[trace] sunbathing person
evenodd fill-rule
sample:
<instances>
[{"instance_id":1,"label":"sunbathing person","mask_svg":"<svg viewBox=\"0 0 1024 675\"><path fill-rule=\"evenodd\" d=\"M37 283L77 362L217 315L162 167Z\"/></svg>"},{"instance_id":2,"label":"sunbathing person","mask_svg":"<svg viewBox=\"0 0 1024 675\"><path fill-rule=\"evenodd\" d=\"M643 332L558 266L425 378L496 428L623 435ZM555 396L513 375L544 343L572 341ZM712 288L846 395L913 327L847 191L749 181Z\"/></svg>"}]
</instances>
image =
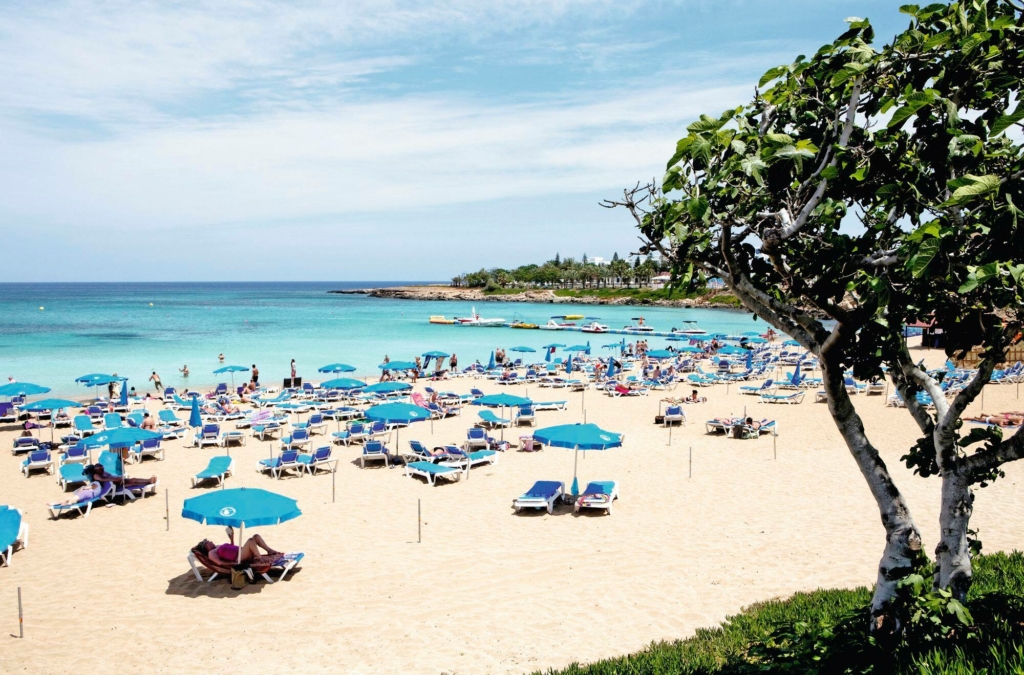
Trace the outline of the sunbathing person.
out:
<instances>
[{"instance_id":1,"label":"sunbathing person","mask_svg":"<svg viewBox=\"0 0 1024 675\"><path fill-rule=\"evenodd\" d=\"M745 421L745 425L749 428L755 430L759 430L761 427L761 422L754 421L751 417L747 417Z\"/></svg>"},{"instance_id":2,"label":"sunbathing person","mask_svg":"<svg viewBox=\"0 0 1024 675\"><path fill-rule=\"evenodd\" d=\"M95 464L86 467L83 471L85 474L91 467L93 474L93 480L104 482L110 482L127 488L136 487L141 487L157 483L157 477L152 475L149 479L139 478L128 478L108 474L103 466L99 464Z\"/></svg>"},{"instance_id":3,"label":"sunbathing person","mask_svg":"<svg viewBox=\"0 0 1024 675\"><path fill-rule=\"evenodd\" d=\"M149 412L145 412L140 428L144 430L156 430L156 426L155 419L151 416Z\"/></svg>"},{"instance_id":4,"label":"sunbathing person","mask_svg":"<svg viewBox=\"0 0 1024 675\"><path fill-rule=\"evenodd\" d=\"M1009 427L1020 426L1024 421L1024 416L1013 413L1004 413L997 415L989 415L983 412L980 416L974 417L965 417L965 421L972 421L990 424L1001 427Z\"/></svg>"},{"instance_id":5,"label":"sunbathing person","mask_svg":"<svg viewBox=\"0 0 1024 675\"><path fill-rule=\"evenodd\" d=\"M100 482L92 481L74 491L69 498L61 502L54 502L47 505L53 508L60 506L68 506L93 500L101 495L103 492Z\"/></svg>"},{"instance_id":6,"label":"sunbathing person","mask_svg":"<svg viewBox=\"0 0 1024 675\"><path fill-rule=\"evenodd\" d=\"M209 541L205 542L208 557L212 562L227 566L243 563L252 562L262 556L260 549L266 552L265 555L276 557L282 553L272 549L259 534L251 536L241 547L234 545L234 529L228 526L227 531L229 538L229 542L218 546Z\"/></svg>"}]
</instances>

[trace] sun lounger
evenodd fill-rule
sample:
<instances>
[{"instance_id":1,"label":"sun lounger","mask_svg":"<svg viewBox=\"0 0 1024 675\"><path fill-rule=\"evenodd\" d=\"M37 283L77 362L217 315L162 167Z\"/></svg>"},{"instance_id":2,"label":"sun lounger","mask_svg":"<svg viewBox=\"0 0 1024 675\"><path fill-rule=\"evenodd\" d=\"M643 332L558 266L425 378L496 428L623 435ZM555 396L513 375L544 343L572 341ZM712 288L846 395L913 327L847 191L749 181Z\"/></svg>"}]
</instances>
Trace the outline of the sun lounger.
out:
<instances>
[{"instance_id":1,"label":"sun lounger","mask_svg":"<svg viewBox=\"0 0 1024 675\"><path fill-rule=\"evenodd\" d=\"M257 467L258 472L268 472L276 479L280 479L281 475L287 471L292 470L302 473L304 469L298 461L299 452L296 450L286 450L277 457L267 459L259 460Z\"/></svg>"},{"instance_id":2,"label":"sun lounger","mask_svg":"<svg viewBox=\"0 0 1024 675\"><path fill-rule=\"evenodd\" d=\"M374 440L368 440L365 445L359 459L361 468L365 468L366 461L378 461L383 460L386 466L390 466L390 452L380 441Z\"/></svg>"},{"instance_id":3,"label":"sun lounger","mask_svg":"<svg viewBox=\"0 0 1024 675\"><path fill-rule=\"evenodd\" d=\"M477 412L482 424L490 428L508 427L511 422L507 419L497 417L490 409Z\"/></svg>"},{"instance_id":4,"label":"sun lounger","mask_svg":"<svg viewBox=\"0 0 1024 675\"><path fill-rule=\"evenodd\" d=\"M84 447L80 442L67 448L61 455L59 459L59 465L63 465L69 463L84 463L88 461L89 455L89 449Z\"/></svg>"},{"instance_id":5,"label":"sun lounger","mask_svg":"<svg viewBox=\"0 0 1024 675\"><path fill-rule=\"evenodd\" d=\"M537 481L527 492L513 500L513 507L516 513L526 508L545 508L550 515L553 511L554 506L564 493L564 483L557 481Z\"/></svg>"},{"instance_id":6,"label":"sun lounger","mask_svg":"<svg viewBox=\"0 0 1024 675\"><path fill-rule=\"evenodd\" d=\"M489 444L486 432L483 428L475 427L467 430L467 436L466 447L471 450L475 448L487 448Z\"/></svg>"},{"instance_id":7,"label":"sun lounger","mask_svg":"<svg viewBox=\"0 0 1024 675\"><path fill-rule=\"evenodd\" d=\"M24 521L22 512L18 509L0 505L0 565L10 567L12 555L17 544L22 548L28 548L29 525Z\"/></svg>"},{"instance_id":8,"label":"sun lounger","mask_svg":"<svg viewBox=\"0 0 1024 675\"><path fill-rule=\"evenodd\" d=\"M760 385L744 385L739 387L740 394L757 395L774 393L776 388L772 379L769 379Z\"/></svg>"},{"instance_id":9,"label":"sun lounger","mask_svg":"<svg viewBox=\"0 0 1024 675\"><path fill-rule=\"evenodd\" d=\"M537 422L534 408L530 405L522 405L517 408L515 420L518 427L525 423L531 426L536 426Z\"/></svg>"},{"instance_id":10,"label":"sun lounger","mask_svg":"<svg viewBox=\"0 0 1024 675\"><path fill-rule=\"evenodd\" d=\"M12 454L16 455L21 452L30 452L39 449L40 445L39 440L33 437L18 437L13 440L12 448Z\"/></svg>"},{"instance_id":11,"label":"sun lounger","mask_svg":"<svg viewBox=\"0 0 1024 675\"><path fill-rule=\"evenodd\" d=\"M254 580L254 573L259 575L269 583L276 582L270 575L270 571L279 570L280 572L276 581L283 580L289 572L295 568L304 557L304 552L283 554L268 565L252 565L246 572L251 580ZM191 569L198 581L204 581L196 564L213 573L205 581L209 583L219 576L229 579L233 565L225 565L212 561L204 552L194 549L186 556Z\"/></svg>"},{"instance_id":12,"label":"sun lounger","mask_svg":"<svg viewBox=\"0 0 1024 675\"><path fill-rule=\"evenodd\" d=\"M27 479L32 471L46 471L48 475L53 473L55 465L49 450L32 450L22 463L21 470Z\"/></svg>"},{"instance_id":13,"label":"sun lounger","mask_svg":"<svg viewBox=\"0 0 1024 675\"><path fill-rule=\"evenodd\" d=\"M804 391L798 391L791 394L761 394L761 401L767 403L792 404L797 404L802 403L805 393Z\"/></svg>"},{"instance_id":14,"label":"sun lounger","mask_svg":"<svg viewBox=\"0 0 1024 675\"><path fill-rule=\"evenodd\" d=\"M459 480L465 470L453 467L436 464L426 461L416 461L405 464L406 476L411 477L420 476L426 479L427 483L432 486L436 484L437 478L444 478L451 481Z\"/></svg>"},{"instance_id":15,"label":"sun lounger","mask_svg":"<svg viewBox=\"0 0 1024 675\"><path fill-rule=\"evenodd\" d=\"M537 402L533 403L533 407L535 411L542 411L565 410L567 406L567 401Z\"/></svg>"},{"instance_id":16,"label":"sun lounger","mask_svg":"<svg viewBox=\"0 0 1024 675\"><path fill-rule=\"evenodd\" d=\"M63 513L77 512L87 518L91 510L92 506L98 502L108 500L114 496L114 484L109 482L102 484L101 493L94 498L74 503L69 505L61 504L52 504L48 506L49 511L53 519L57 519Z\"/></svg>"},{"instance_id":17,"label":"sun lounger","mask_svg":"<svg viewBox=\"0 0 1024 675\"><path fill-rule=\"evenodd\" d=\"M244 432L236 429L237 430L222 430L220 437L220 445L223 447L227 447L232 444L242 445L246 445L246 440L247 438Z\"/></svg>"},{"instance_id":18,"label":"sun lounger","mask_svg":"<svg viewBox=\"0 0 1024 675\"><path fill-rule=\"evenodd\" d=\"M687 375L687 381L693 385L703 387L714 385L718 381L696 373L691 373Z\"/></svg>"},{"instance_id":19,"label":"sun lounger","mask_svg":"<svg viewBox=\"0 0 1024 675\"><path fill-rule=\"evenodd\" d=\"M185 425L185 421L177 417L172 410L163 409L158 412L158 419L162 425L165 425L169 427L182 427Z\"/></svg>"},{"instance_id":20,"label":"sun lounger","mask_svg":"<svg viewBox=\"0 0 1024 675\"><path fill-rule=\"evenodd\" d=\"M220 426L217 424L206 424L201 429L200 434L196 436L195 445L200 448L209 445L220 445Z\"/></svg>"},{"instance_id":21,"label":"sun lounger","mask_svg":"<svg viewBox=\"0 0 1024 675\"><path fill-rule=\"evenodd\" d=\"M480 464L497 464L499 455L495 450L481 450L469 452L465 451L457 446L451 445L445 445L445 450L449 457L439 462L441 464L466 468L471 468Z\"/></svg>"},{"instance_id":22,"label":"sun lounger","mask_svg":"<svg viewBox=\"0 0 1024 675\"><path fill-rule=\"evenodd\" d=\"M309 432L305 429L295 429L289 436L285 436L281 438L282 450L291 449L301 449L309 445L311 441Z\"/></svg>"},{"instance_id":23,"label":"sun lounger","mask_svg":"<svg viewBox=\"0 0 1024 675\"><path fill-rule=\"evenodd\" d=\"M207 480L216 480L218 485L222 485L226 477L233 474L234 466L234 459L228 456L215 456L209 459L207 467L192 478L192 486L195 487L201 482Z\"/></svg>"},{"instance_id":24,"label":"sun lounger","mask_svg":"<svg viewBox=\"0 0 1024 675\"><path fill-rule=\"evenodd\" d=\"M584 491L577 499L573 511L578 512L582 508L604 509L609 516L612 511L613 502L620 497L616 481L594 481L589 483Z\"/></svg>"},{"instance_id":25,"label":"sun lounger","mask_svg":"<svg viewBox=\"0 0 1024 675\"><path fill-rule=\"evenodd\" d=\"M258 436L261 441L266 440L268 437L272 439L275 435L279 435L283 430L283 426L277 422L271 421L266 423L256 424L251 427L251 432L254 437Z\"/></svg>"},{"instance_id":26,"label":"sun lounger","mask_svg":"<svg viewBox=\"0 0 1024 675\"><path fill-rule=\"evenodd\" d=\"M324 416L319 413L310 416L307 421L294 425L298 429L304 429L308 431L310 435L318 433L325 433L327 428L327 424L324 420Z\"/></svg>"},{"instance_id":27,"label":"sun lounger","mask_svg":"<svg viewBox=\"0 0 1024 675\"><path fill-rule=\"evenodd\" d=\"M91 416L85 415L76 415L73 421L73 427L77 435L84 437L95 434L99 431L93 424Z\"/></svg>"},{"instance_id":28,"label":"sun lounger","mask_svg":"<svg viewBox=\"0 0 1024 675\"><path fill-rule=\"evenodd\" d=\"M435 463L442 461L449 456L445 453L436 454L420 442L415 440L410 440L409 443L413 456L416 461L425 461Z\"/></svg>"},{"instance_id":29,"label":"sun lounger","mask_svg":"<svg viewBox=\"0 0 1024 675\"><path fill-rule=\"evenodd\" d=\"M17 413L14 404L8 400L4 402L0 402L0 423L12 423L17 422Z\"/></svg>"},{"instance_id":30,"label":"sun lounger","mask_svg":"<svg viewBox=\"0 0 1024 675\"><path fill-rule=\"evenodd\" d=\"M685 424L686 420L682 406L678 405L671 406L668 406L663 417L663 422L665 426L676 423Z\"/></svg>"},{"instance_id":31,"label":"sun lounger","mask_svg":"<svg viewBox=\"0 0 1024 675\"><path fill-rule=\"evenodd\" d=\"M336 459L332 458L332 449L328 446L324 446L317 449L312 453L305 454L301 454L298 458L299 463L304 467L307 473L311 474L315 474L319 468L324 467L330 471L334 471L337 463Z\"/></svg>"},{"instance_id":32,"label":"sun lounger","mask_svg":"<svg viewBox=\"0 0 1024 675\"><path fill-rule=\"evenodd\" d=\"M343 407L323 411L324 418L336 421L342 421L356 418L362 415L361 411L352 407L343 406Z\"/></svg>"},{"instance_id":33,"label":"sun lounger","mask_svg":"<svg viewBox=\"0 0 1024 675\"><path fill-rule=\"evenodd\" d=\"M66 491L69 485L86 482L87 480L83 471L85 465L78 463L68 463L60 466L58 470L58 480L63 491Z\"/></svg>"}]
</instances>

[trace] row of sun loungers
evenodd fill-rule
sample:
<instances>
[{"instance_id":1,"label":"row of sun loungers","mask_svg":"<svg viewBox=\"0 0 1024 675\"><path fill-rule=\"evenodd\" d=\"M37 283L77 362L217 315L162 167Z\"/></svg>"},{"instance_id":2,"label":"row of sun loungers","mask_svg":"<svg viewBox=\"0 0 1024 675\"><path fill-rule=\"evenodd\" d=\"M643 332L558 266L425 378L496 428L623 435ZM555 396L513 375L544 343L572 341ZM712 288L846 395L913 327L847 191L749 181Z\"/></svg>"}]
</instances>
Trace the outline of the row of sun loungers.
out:
<instances>
[{"instance_id":1,"label":"row of sun loungers","mask_svg":"<svg viewBox=\"0 0 1024 675\"><path fill-rule=\"evenodd\" d=\"M545 509L549 514L553 513L555 504L562 500L565 493L564 483L557 481L537 481L527 492L513 500L513 508L517 514L524 509ZM574 502L574 512L579 512L582 508L603 509L607 514L611 514L614 501L619 498L619 490L616 481L595 481L589 483L583 492Z\"/></svg>"}]
</instances>

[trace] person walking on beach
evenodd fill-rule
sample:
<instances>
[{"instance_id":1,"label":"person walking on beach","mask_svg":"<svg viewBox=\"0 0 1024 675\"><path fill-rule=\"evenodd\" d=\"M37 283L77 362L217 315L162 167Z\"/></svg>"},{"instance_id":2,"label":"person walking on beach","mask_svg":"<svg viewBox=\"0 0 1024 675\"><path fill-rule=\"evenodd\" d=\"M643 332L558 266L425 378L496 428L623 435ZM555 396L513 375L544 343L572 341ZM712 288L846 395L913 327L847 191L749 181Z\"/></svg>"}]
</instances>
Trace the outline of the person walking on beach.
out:
<instances>
[{"instance_id":1,"label":"person walking on beach","mask_svg":"<svg viewBox=\"0 0 1024 675\"><path fill-rule=\"evenodd\" d=\"M259 373L258 369L255 364L252 365L251 374L252 372L251 381L252 383L258 385L259 381Z\"/></svg>"},{"instance_id":2,"label":"person walking on beach","mask_svg":"<svg viewBox=\"0 0 1024 675\"><path fill-rule=\"evenodd\" d=\"M458 365L457 356L455 353L452 353L449 360L449 368L453 374L457 372Z\"/></svg>"},{"instance_id":3,"label":"person walking on beach","mask_svg":"<svg viewBox=\"0 0 1024 675\"><path fill-rule=\"evenodd\" d=\"M293 382L296 378L296 363L295 359L292 359L290 365L290 375Z\"/></svg>"},{"instance_id":4,"label":"person walking on beach","mask_svg":"<svg viewBox=\"0 0 1024 675\"><path fill-rule=\"evenodd\" d=\"M163 389L161 379L155 370L154 370L150 376L149 380L154 382L154 386L157 393L161 393Z\"/></svg>"}]
</instances>

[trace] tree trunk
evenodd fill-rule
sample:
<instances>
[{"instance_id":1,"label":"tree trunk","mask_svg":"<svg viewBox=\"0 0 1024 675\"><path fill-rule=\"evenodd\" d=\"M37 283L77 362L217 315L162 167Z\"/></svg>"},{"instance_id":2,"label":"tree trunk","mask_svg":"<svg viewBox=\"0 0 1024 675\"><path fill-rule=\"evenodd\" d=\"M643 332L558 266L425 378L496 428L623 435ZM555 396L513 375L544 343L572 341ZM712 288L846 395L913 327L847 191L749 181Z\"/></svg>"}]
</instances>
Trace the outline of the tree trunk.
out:
<instances>
[{"instance_id":1,"label":"tree trunk","mask_svg":"<svg viewBox=\"0 0 1024 675\"><path fill-rule=\"evenodd\" d=\"M968 537L969 522L973 511L974 496L968 479L955 469L942 474L941 506L940 511L940 541L935 550L937 567L935 582L937 587L950 590L955 598L963 603L972 582L972 567Z\"/></svg>"},{"instance_id":2,"label":"tree trunk","mask_svg":"<svg viewBox=\"0 0 1024 675\"><path fill-rule=\"evenodd\" d=\"M892 633L898 628L888 611L888 605L895 596L897 583L911 572L922 548L921 536L914 522L909 509L879 453L866 436L862 420L856 412L845 388L843 367L826 357L821 359L823 381L827 394L830 411L876 502L886 534L886 542L880 562L871 605L872 630L884 634Z\"/></svg>"}]
</instances>

